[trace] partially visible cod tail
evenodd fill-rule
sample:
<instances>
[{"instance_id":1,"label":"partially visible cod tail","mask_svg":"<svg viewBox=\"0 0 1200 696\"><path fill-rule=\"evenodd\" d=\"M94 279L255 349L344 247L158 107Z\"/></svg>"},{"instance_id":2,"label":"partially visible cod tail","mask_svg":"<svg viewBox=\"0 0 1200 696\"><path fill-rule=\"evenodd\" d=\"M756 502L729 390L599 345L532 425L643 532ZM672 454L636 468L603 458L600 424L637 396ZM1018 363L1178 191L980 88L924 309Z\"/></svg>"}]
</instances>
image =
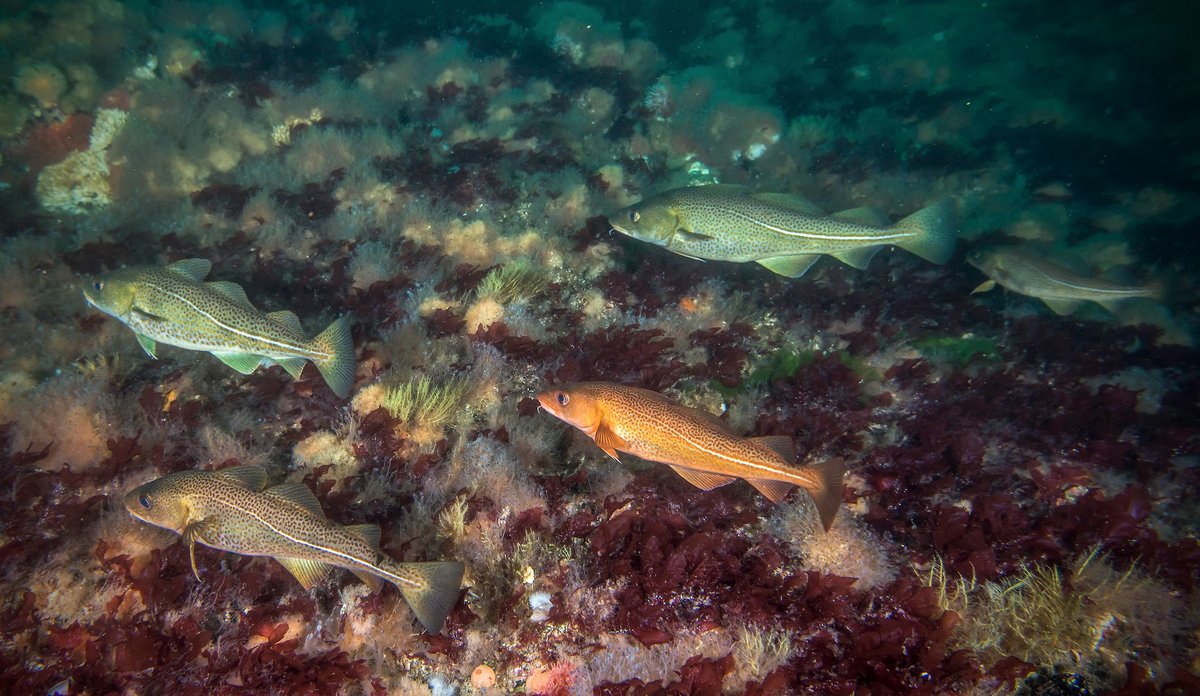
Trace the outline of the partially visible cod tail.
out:
<instances>
[{"instance_id":1,"label":"partially visible cod tail","mask_svg":"<svg viewBox=\"0 0 1200 696\"><path fill-rule=\"evenodd\" d=\"M917 232L917 236L897 244L902 248L933 263L944 264L952 255L957 235L957 225L954 204L949 200L943 200L920 210L897 222L891 229Z\"/></svg>"},{"instance_id":2,"label":"partially visible cod tail","mask_svg":"<svg viewBox=\"0 0 1200 696\"><path fill-rule=\"evenodd\" d=\"M403 585L397 585L422 626L431 634L439 632L446 618L458 601L464 569L462 562L446 561L447 562L396 563L398 574L419 577L420 587L407 587Z\"/></svg>"},{"instance_id":3,"label":"partially visible cod tail","mask_svg":"<svg viewBox=\"0 0 1200 696\"><path fill-rule=\"evenodd\" d=\"M843 479L847 468L844 460L840 457L834 457L822 463L812 466L822 484L818 490L810 490L809 492L817 509L821 522L825 531L829 531L841 506L843 490Z\"/></svg>"},{"instance_id":4,"label":"partially visible cod tail","mask_svg":"<svg viewBox=\"0 0 1200 696\"><path fill-rule=\"evenodd\" d=\"M333 322L323 331L312 340L312 347L317 351L331 355L328 359L315 360L314 363L333 392L340 398L345 399L349 394L353 386L355 375L355 354L348 316L344 316Z\"/></svg>"}]
</instances>

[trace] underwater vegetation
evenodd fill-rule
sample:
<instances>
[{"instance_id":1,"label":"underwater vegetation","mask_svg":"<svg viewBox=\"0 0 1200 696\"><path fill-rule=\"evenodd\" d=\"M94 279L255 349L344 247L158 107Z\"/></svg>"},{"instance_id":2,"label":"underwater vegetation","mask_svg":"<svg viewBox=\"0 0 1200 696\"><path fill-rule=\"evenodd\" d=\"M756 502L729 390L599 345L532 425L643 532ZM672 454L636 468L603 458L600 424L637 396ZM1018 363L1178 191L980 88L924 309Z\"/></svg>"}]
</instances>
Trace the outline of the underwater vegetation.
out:
<instances>
[{"instance_id":1,"label":"underwater vegetation","mask_svg":"<svg viewBox=\"0 0 1200 696\"><path fill-rule=\"evenodd\" d=\"M800 3L766 0L721 5L541 3L346 7L311 3L68 1L9 6L0 25L0 583L0 693L357 694L1186 694L1200 692L1200 437L1194 176L1198 124L1185 104L1199 82L1184 18L1154 3L1098 12L1088 4ZM285 491L307 490L331 526L361 530L375 562L461 564L461 588L423 622L401 593L336 571L303 584L277 561L221 550L136 520L123 503L132 490L180 473L207 475L252 466ZM858 211L838 221L813 213L818 231L876 233L926 207L957 217L953 250L940 224L932 260L875 242L831 260L784 275L739 259L696 259L616 232L622 214L663 193L715 184L760 193L798 213L800 195L824 211ZM649 390L733 438L787 445L800 465L844 461L845 477L819 491L837 517L827 531L807 492L774 490L778 504L747 484L695 486L667 467L625 453L618 462L537 400L552 385L602 382ZM217 347L239 370L196 350L144 346L122 320L86 306L85 288L133 268L163 269L198 258L212 265L227 299L306 338L334 321L342 357L332 378L304 365L327 357ZM989 276L968 262L974 251L1009 247L1082 261L1078 279L1171 292L1057 315L1028 284L972 295Z\"/></svg>"}]
</instances>

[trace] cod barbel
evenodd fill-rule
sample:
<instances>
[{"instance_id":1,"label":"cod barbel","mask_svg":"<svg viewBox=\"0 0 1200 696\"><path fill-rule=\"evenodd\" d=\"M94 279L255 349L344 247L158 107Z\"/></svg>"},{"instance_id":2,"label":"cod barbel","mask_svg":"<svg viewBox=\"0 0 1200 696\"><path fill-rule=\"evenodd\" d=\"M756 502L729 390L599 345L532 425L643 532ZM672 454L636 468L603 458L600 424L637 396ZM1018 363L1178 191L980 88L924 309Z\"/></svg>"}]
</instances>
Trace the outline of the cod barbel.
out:
<instances>
[{"instance_id":1,"label":"cod barbel","mask_svg":"<svg viewBox=\"0 0 1200 696\"><path fill-rule=\"evenodd\" d=\"M264 314L255 308L239 285L225 281L204 282L212 265L205 259L187 259L162 267L133 267L115 271L84 286L86 301L130 327L147 354L156 359L157 342L192 350L209 352L241 374L250 374L260 365L278 364L296 379L300 378L306 361L312 361L337 397L346 398L352 388L355 372L355 355L347 317L340 318L311 340L306 338L297 315L287 310Z\"/></svg>"},{"instance_id":2,"label":"cod barbel","mask_svg":"<svg viewBox=\"0 0 1200 696\"><path fill-rule=\"evenodd\" d=\"M745 438L734 433L716 416L703 410L686 407L657 392L624 385L600 382L586 382L550 388L537 396L541 406L553 415L589 435L601 449L619 461L618 451L668 465L691 484L704 490L712 490L742 477L774 503L780 503L795 486L801 486L812 496L824 528L830 529L841 503L843 478L846 468L842 459L835 458L815 466L797 466L791 439L783 436Z\"/></svg>"},{"instance_id":3,"label":"cod barbel","mask_svg":"<svg viewBox=\"0 0 1200 696\"><path fill-rule=\"evenodd\" d=\"M1084 276L1028 250L1017 247L996 247L973 250L966 259L991 279L979 285L973 292L986 292L998 284L1014 292L1042 300L1057 315L1070 315L1085 301L1094 301L1113 312L1121 302L1135 298L1159 298L1162 290L1158 287L1121 285L1104 279Z\"/></svg>"},{"instance_id":4,"label":"cod barbel","mask_svg":"<svg viewBox=\"0 0 1200 696\"><path fill-rule=\"evenodd\" d=\"M123 498L128 511L137 519L180 533L189 548L193 570L199 580L195 559L195 543L238 554L275 557L307 589L319 582L332 566L347 568L377 591L383 578L397 586L422 625L431 633L437 633L458 599L464 564L457 562L399 563L379 551L380 528L370 524L344 526L328 520L312 492L301 483L285 483L263 490L267 476L261 467L250 465L215 471L183 471L170 474L133 489Z\"/></svg>"},{"instance_id":5,"label":"cod barbel","mask_svg":"<svg viewBox=\"0 0 1200 696\"><path fill-rule=\"evenodd\" d=\"M780 193L756 193L741 186L709 185L674 189L643 200L608 217L611 225L618 232L692 258L738 262L756 262L778 274L794 278L803 275L821 255L830 255L858 269L865 269L877 250L893 244L936 264L946 263L952 253L956 238L954 208L948 200L936 203L892 224L882 212L871 208L858 208L827 215L803 197Z\"/></svg>"}]
</instances>

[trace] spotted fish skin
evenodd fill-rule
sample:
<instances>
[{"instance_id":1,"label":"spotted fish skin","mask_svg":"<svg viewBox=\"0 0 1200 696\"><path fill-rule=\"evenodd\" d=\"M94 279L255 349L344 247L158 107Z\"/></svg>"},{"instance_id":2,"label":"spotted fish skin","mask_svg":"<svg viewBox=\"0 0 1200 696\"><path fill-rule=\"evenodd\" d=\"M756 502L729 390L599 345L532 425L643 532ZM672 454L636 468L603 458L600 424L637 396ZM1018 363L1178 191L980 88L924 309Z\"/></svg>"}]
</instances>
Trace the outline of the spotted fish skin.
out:
<instances>
[{"instance_id":1,"label":"spotted fish skin","mask_svg":"<svg viewBox=\"0 0 1200 696\"><path fill-rule=\"evenodd\" d=\"M307 588L319 581L331 567L347 568L378 590L380 578L396 585L428 631L437 632L457 600L464 567L459 562L400 563L379 552L379 528L373 525L343 526L327 519L309 488L300 483L286 483L262 491L267 476L260 466L245 466L217 471L184 471L170 474L133 489L123 498L128 511L138 519L180 533L192 552L192 564L195 572L194 543L242 555L275 557Z\"/></svg>"},{"instance_id":2,"label":"spotted fish skin","mask_svg":"<svg viewBox=\"0 0 1200 696\"><path fill-rule=\"evenodd\" d=\"M619 460L618 451L668 465L695 486L707 490L728 484L738 478L745 479L773 502L779 503L795 485L804 488L816 504L823 526L829 529L840 506L845 464L839 457L815 466L797 466L790 438L780 436L751 438L739 436L716 416L703 410L686 407L657 392L625 385L601 382L583 382L570 385L552 387L538 395L540 405L551 414L578 428L590 437L609 455Z\"/></svg>"},{"instance_id":3,"label":"spotted fish skin","mask_svg":"<svg viewBox=\"0 0 1200 696\"><path fill-rule=\"evenodd\" d=\"M608 216L614 230L692 258L737 262L756 262L775 272L790 277L801 277L821 255L830 255L856 268L866 268L874 254L883 246L896 245L939 265L950 258L956 239L954 209L949 200L934 204L892 225L882 212L865 207L828 215L802 197L778 193L756 193L745 187L729 185L709 185L674 189L656 195Z\"/></svg>"},{"instance_id":4,"label":"spotted fish skin","mask_svg":"<svg viewBox=\"0 0 1200 696\"><path fill-rule=\"evenodd\" d=\"M84 286L84 295L89 303L131 327L147 354L156 358L158 342L186 349L209 352L243 374L248 374L263 364L279 364L295 377L300 377L305 360L316 365L333 391L341 398L348 396L354 380L354 349L347 318L341 318L312 340L305 338L296 315L286 311L264 314L251 304L241 287L231 282L203 282L212 266L206 259L189 259L163 267L137 267L122 269L96 279Z\"/></svg>"},{"instance_id":5,"label":"spotted fish skin","mask_svg":"<svg viewBox=\"0 0 1200 696\"><path fill-rule=\"evenodd\" d=\"M1122 302L1136 298L1161 299L1161 288L1154 286L1132 286L1115 283L1104 279L1084 276L1027 249L1013 246L974 249L967 257L968 262L988 276L991 281L1016 293L1040 299L1053 311L1060 315L1070 315L1085 301L1095 302L1114 312ZM991 289L991 285L985 282L975 290L984 291Z\"/></svg>"}]
</instances>

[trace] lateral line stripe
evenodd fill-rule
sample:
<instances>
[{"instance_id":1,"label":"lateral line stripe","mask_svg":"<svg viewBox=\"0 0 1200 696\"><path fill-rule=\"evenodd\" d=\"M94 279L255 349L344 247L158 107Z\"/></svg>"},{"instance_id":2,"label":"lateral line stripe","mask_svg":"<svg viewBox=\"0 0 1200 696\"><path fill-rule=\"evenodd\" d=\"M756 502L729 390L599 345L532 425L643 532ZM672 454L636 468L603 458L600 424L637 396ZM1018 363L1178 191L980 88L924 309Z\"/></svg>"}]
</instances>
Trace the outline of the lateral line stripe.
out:
<instances>
[{"instance_id":1,"label":"lateral line stripe","mask_svg":"<svg viewBox=\"0 0 1200 696\"><path fill-rule=\"evenodd\" d=\"M378 575L391 579L398 584L410 586L416 589L421 588L419 584L390 572L378 566L343 552L306 541L289 534L255 512L243 509L243 512L250 515L272 531L278 534L285 539L300 546L331 555L344 560L349 566L360 567Z\"/></svg>"},{"instance_id":2,"label":"lateral line stripe","mask_svg":"<svg viewBox=\"0 0 1200 696\"><path fill-rule=\"evenodd\" d=\"M777 476L790 476L792 472L787 472L772 466L747 461L734 457L703 447L695 442L680 431L675 431L675 435L694 448L702 452L724 460L743 465L743 466ZM658 421L653 415L633 404L630 408L640 417L651 422ZM709 473L721 474L721 472L710 471ZM668 430L666 427L661 430ZM684 466L683 468L693 468ZM784 481L789 483L793 481Z\"/></svg>"},{"instance_id":3,"label":"lateral line stripe","mask_svg":"<svg viewBox=\"0 0 1200 696\"><path fill-rule=\"evenodd\" d=\"M1130 295L1139 293L1141 289L1131 288L1110 289L1092 286L1082 285L1058 278L1051 275L1042 269L1035 266L1030 266L1034 271L1051 283L1074 289L1090 292L1117 295Z\"/></svg>"},{"instance_id":4,"label":"lateral line stripe","mask_svg":"<svg viewBox=\"0 0 1200 696\"><path fill-rule=\"evenodd\" d=\"M783 235L811 239L834 241L855 241L884 243L890 240L917 236L912 232L896 232L888 234L864 235L849 235L821 234L791 230L767 223L731 209L725 211L734 216ZM871 228L862 225L863 230ZM853 223L842 223L848 225Z\"/></svg>"},{"instance_id":5,"label":"lateral line stripe","mask_svg":"<svg viewBox=\"0 0 1200 696\"><path fill-rule=\"evenodd\" d=\"M729 456L720 452L703 447L690 439L686 435L680 434L681 438L690 445L704 453L730 462L738 464L776 476L782 476L787 474L776 467L756 463ZM785 481L791 484L792 481ZM709 472L712 473L721 473L719 472Z\"/></svg>"},{"instance_id":6,"label":"lateral line stripe","mask_svg":"<svg viewBox=\"0 0 1200 696\"><path fill-rule=\"evenodd\" d=\"M222 322L210 313L206 311L187 298L178 293L150 282L149 285L185 304L222 329L238 336L288 350L301 354L288 357L304 357L311 355L321 358L332 358L331 354L321 351L297 345L293 343L275 340L249 333L228 325ZM267 321L271 320L263 318Z\"/></svg>"}]
</instances>

